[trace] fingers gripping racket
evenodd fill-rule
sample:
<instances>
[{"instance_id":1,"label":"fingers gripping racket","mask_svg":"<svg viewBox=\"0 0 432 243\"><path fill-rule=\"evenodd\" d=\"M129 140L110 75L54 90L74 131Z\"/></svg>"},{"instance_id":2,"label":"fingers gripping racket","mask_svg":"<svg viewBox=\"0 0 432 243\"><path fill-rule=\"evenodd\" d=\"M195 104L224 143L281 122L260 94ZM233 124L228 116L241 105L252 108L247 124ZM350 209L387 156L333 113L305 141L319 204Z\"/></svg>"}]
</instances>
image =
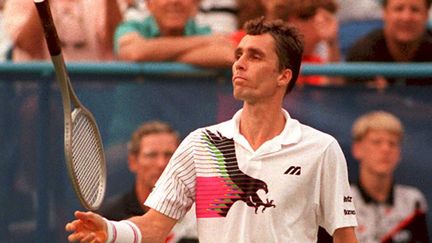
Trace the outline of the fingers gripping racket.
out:
<instances>
[{"instance_id":1,"label":"fingers gripping racket","mask_svg":"<svg viewBox=\"0 0 432 243\"><path fill-rule=\"evenodd\" d=\"M64 117L64 142L65 158L69 176L72 182L73 187L82 205L89 210L96 210L101 204L104 197L106 185L106 165L102 142L96 122L91 112L82 105L75 93L71 85L61 50L60 43L51 13L48 0L34 0L44 31L45 37L60 89L62 98Z\"/></svg>"}]
</instances>

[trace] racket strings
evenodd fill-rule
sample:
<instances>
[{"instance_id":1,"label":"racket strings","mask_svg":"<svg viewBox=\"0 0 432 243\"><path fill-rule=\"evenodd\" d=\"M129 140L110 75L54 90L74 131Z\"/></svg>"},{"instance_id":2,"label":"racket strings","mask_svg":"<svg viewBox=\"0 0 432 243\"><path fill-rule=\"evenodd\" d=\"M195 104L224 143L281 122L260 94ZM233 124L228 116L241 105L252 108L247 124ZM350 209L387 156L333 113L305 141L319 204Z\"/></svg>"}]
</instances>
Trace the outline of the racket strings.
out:
<instances>
[{"instance_id":1,"label":"racket strings","mask_svg":"<svg viewBox=\"0 0 432 243\"><path fill-rule=\"evenodd\" d=\"M96 204L100 200L103 195L104 177L104 169L100 167L104 165L103 160L102 148L98 133L95 129L91 119L84 114L80 113L75 116L73 123L72 142L73 169L75 173L78 186L85 201L92 205Z\"/></svg>"}]
</instances>

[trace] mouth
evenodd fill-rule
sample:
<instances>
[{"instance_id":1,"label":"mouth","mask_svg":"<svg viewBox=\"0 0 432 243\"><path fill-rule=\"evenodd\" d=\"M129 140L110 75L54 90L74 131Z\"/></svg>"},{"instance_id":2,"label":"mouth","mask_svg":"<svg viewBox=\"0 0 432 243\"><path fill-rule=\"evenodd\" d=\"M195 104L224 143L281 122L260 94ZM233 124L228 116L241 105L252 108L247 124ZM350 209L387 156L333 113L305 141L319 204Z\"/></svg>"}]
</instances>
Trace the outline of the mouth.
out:
<instances>
[{"instance_id":1,"label":"mouth","mask_svg":"<svg viewBox=\"0 0 432 243\"><path fill-rule=\"evenodd\" d=\"M244 77L240 76L236 76L238 75L232 77L232 82L235 82L233 83L238 82L241 81L239 82L244 82L246 79Z\"/></svg>"}]
</instances>

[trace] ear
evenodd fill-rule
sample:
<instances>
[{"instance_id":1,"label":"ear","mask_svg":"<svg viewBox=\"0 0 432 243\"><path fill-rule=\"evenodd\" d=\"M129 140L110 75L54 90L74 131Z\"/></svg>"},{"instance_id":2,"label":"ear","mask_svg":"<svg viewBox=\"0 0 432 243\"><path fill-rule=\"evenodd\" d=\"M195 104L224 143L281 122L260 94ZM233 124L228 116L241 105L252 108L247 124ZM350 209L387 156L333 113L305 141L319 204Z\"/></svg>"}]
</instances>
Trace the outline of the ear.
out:
<instances>
[{"instance_id":1,"label":"ear","mask_svg":"<svg viewBox=\"0 0 432 243\"><path fill-rule=\"evenodd\" d=\"M128 157L128 166L130 171L134 173L138 170L138 165L137 156L135 155L129 154Z\"/></svg>"},{"instance_id":2,"label":"ear","mask_svg":"<svg viewBox=\"0 0 432 243\"><path fill-rule=\"evenodd\" d=\"M281 73L278 78L278 85L287 87L292 78L292 73L291 69L285 68Z\"/></svg>"}]
</instances>

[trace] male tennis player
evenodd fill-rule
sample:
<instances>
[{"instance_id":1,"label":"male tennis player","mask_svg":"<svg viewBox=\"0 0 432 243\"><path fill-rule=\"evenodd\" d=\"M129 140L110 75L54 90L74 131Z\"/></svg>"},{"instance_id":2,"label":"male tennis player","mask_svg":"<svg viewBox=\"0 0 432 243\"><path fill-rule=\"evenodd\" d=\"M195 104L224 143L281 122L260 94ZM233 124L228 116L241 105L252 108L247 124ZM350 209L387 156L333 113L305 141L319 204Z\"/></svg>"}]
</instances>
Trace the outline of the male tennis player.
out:
<instances>
[{"instance_id":1,"label":"male tennis player","mask_svg":"<svg viewBox=\"0 0 432 243\"><path fill-rule=\"evenodd\" d=\"M243 101L243 108L234 115L233 119L213 126L197 129L186 137L175 153L146 202L147 206L151 208L146 214L123 221L109 221L91 212L75 212L77 219L66 225L66 230L72 231L68 238L71 241L92 242L163 242L171 229L196 201L199 242L316 242L318 226L322 226L333 236L334 242L357 242L354 231L356 224L355 212L348 181L346 161L337 141L331 136L304 125L293 119L282 107L283 97L293 88L299 73L303 47L295 30L281 22L258 19L246 23L246 34L235 51L236 60L232 68L233 74L234 97Z\"/></svg>"}]
</instances>

